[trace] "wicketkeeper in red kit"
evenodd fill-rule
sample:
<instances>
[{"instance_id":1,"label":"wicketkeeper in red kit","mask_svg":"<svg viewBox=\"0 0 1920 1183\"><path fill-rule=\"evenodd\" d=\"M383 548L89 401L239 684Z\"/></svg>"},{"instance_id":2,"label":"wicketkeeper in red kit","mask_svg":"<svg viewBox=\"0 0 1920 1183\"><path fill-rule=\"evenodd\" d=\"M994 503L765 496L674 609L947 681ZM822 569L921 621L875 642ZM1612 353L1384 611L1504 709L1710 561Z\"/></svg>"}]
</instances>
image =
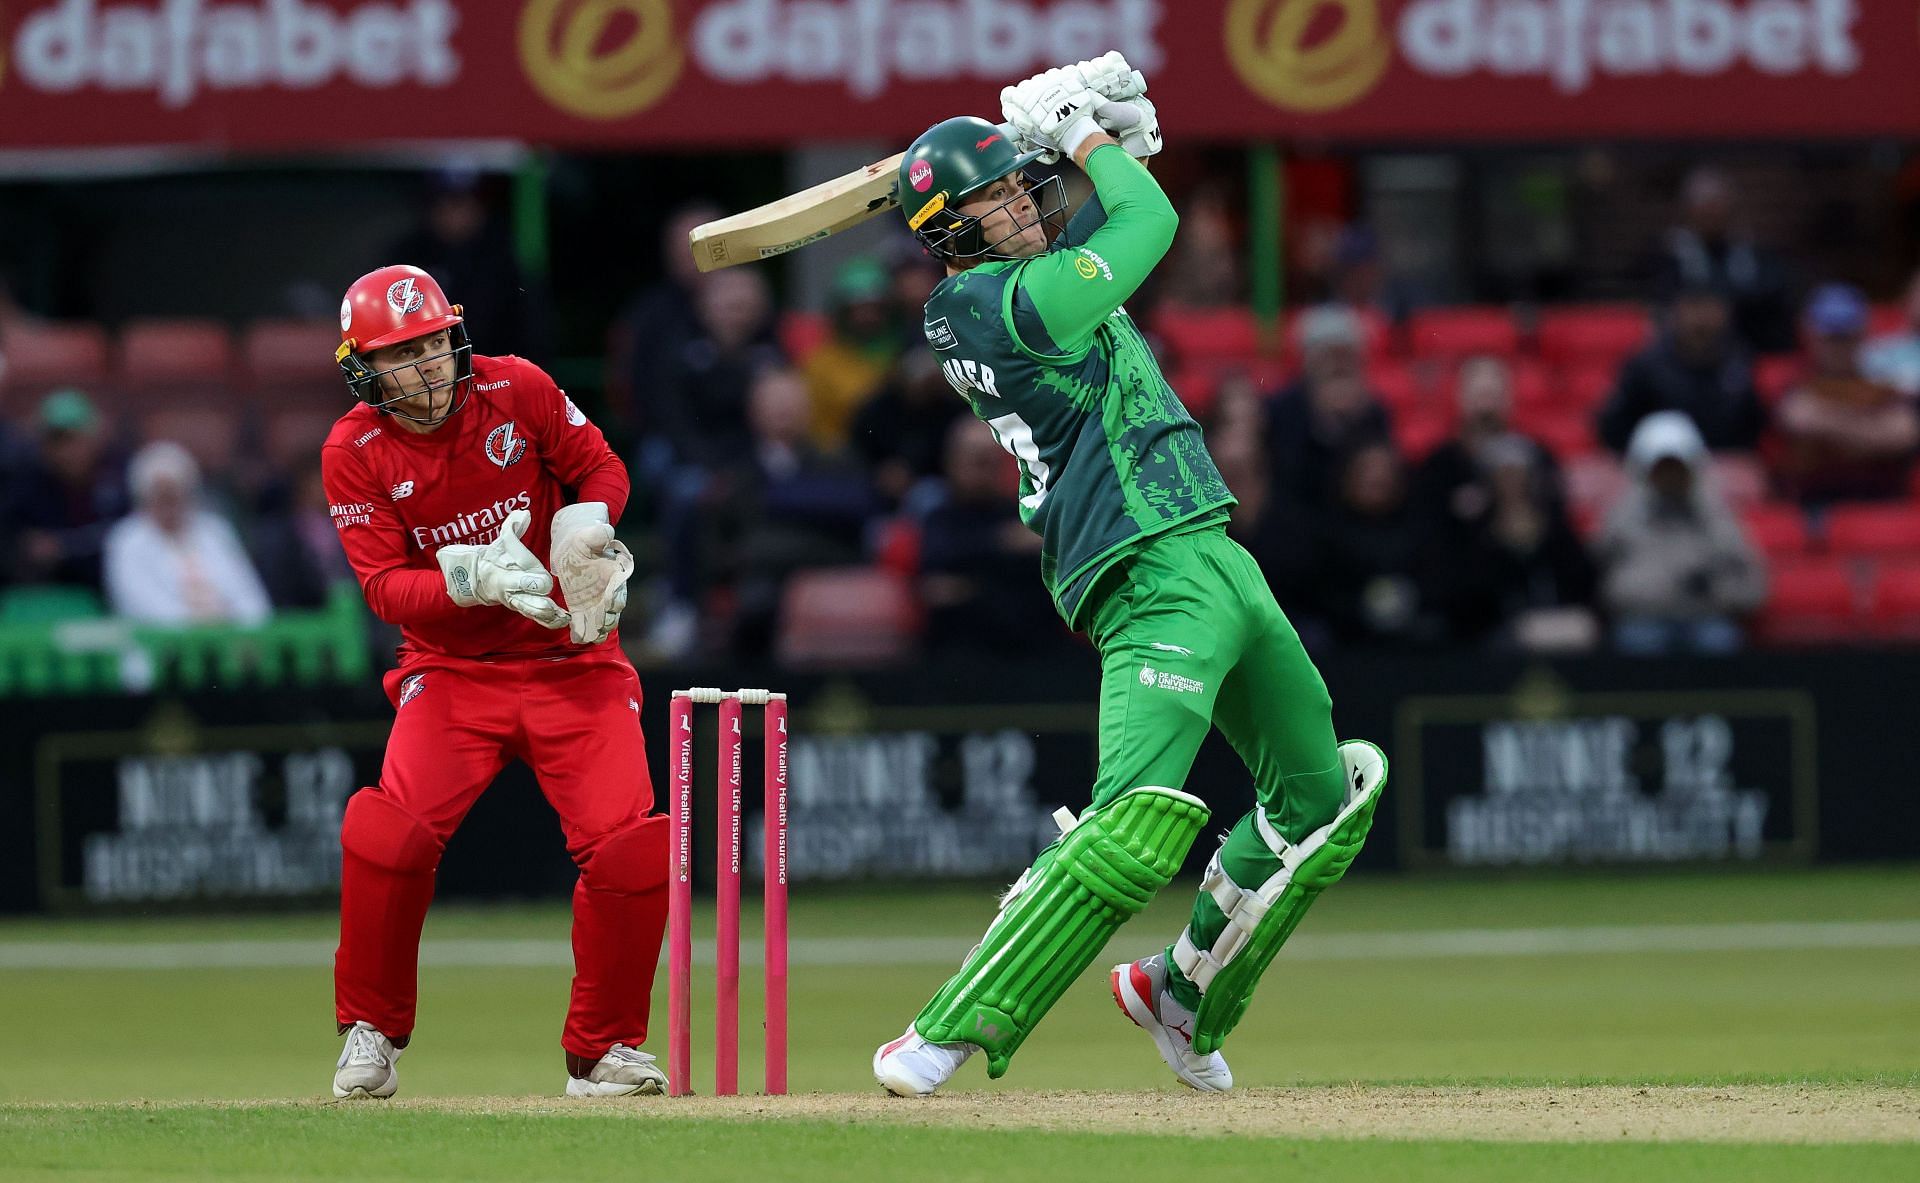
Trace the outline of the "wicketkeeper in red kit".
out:
<instances>
[{"instance_id":1,"label":"wicketkeeper in red kit","mask_svg":"<svg viewBox=\"0 0 1920 1183\"><path fill-rule=\"evenodd\" d=\"M444 844L509 759L525 760L559 816L569 853L580 869L572 904L575 972L563 1035L570 1097L661 1093L667 1078L645 1051L650 993L667 916L668 820L651 814L653 799L640 722L640 682L614 636L633 559L612 531L630 493L627 472L602 435L542 370L520 358L475 355L457 305L420 268L390 265L359 278L342 300L339 363L359 404L338 420L321 452L324 480L336 526L372 611L402 631L399 665L383 683L397 712L378 784L355 792L344 809L340 940L335 963L336 1019L346 1039L332 1085L335 1097L390 1097L397 1089L395 1063L415 1029L418 944Z\"/></svg>"}]
</instances>

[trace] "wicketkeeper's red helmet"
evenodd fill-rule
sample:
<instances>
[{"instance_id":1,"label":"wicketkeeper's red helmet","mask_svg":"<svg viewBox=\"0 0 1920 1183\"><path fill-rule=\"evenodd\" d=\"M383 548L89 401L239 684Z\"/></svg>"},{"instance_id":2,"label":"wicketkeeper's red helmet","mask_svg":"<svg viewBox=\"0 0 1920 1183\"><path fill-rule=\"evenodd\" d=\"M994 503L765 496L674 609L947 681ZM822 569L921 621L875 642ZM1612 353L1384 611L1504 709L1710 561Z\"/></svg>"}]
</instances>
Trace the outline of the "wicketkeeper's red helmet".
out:
<instances>
[{"instance_id":1,"label":"wicketkeeper's red helmet","mask_svg":"<svg viewBox=\"0 0 1920 1183\"><path fill-rule=\"evenodd\" d=\"M363 402L394 414L405 414L390 405L407 396L386 393L380 383L381 374L366 363L363 355L392 345L443 331L449 333L450 351L455 360L457 396L447 415L463 406L472 380L472 349L459 305L449 303L438 282L420 268L394 264L363 275L348 288L340 311L342 342L335 355L352 393ZM446 355L440 354L385 371L389 373L429 362Z\"/></svg>"}]
</instances>

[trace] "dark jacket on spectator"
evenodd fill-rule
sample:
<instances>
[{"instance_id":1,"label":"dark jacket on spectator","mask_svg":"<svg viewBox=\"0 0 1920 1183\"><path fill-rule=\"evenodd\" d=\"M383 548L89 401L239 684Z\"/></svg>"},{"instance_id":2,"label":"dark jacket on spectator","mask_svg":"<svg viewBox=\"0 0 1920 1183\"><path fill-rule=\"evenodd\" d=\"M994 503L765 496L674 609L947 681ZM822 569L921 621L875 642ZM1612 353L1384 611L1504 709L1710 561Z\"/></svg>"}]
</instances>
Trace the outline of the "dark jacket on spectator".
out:
<instances>
[{"instance_id":1,"label":"dark jacket on spectator","mask_svg":"<svg viewBox=\"0 0 1920 1183\"><path fill-rule=\"evenodd\" d=\"M1663 337L1650 348L1629 360L1622 369L1614 392L1598 414L1597 428L1600 439L1616 453L1623 453L1637 424L1648 415L1661 410L1678 410L1691 417L1710 450L1753 450L1758 443L1767 418L1755 387L1752 367L1745 351L1731 345L1711 364L1690 363L1679 354L1668 337Z\"/></svg>"}]
</instances>

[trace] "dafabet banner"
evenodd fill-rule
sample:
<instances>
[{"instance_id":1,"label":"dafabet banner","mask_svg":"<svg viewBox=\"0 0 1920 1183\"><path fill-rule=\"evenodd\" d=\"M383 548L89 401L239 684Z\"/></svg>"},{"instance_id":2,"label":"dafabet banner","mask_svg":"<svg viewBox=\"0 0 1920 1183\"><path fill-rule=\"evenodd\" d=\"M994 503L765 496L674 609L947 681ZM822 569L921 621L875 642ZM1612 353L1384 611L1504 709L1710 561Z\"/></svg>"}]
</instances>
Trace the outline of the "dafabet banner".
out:
<instances>
[{"instance_id":1,"label":"dafabet banner","mask_svg":"<svg viewBox=\"0 0 1920 1183\"><path fill-rule=\"evenodd\" d=\"M951 113L996 114L999 87L1041 69L1118 48L1146 73L1171 135L1226 140L1306 135L1369 138L1723 137L1920 134L1920 4L1912 0L8 0L0 6L0 148L185 144L269 150L462 137L601 147L774 145L802 140L905 139Z\"/></svg>"}]
</instances>

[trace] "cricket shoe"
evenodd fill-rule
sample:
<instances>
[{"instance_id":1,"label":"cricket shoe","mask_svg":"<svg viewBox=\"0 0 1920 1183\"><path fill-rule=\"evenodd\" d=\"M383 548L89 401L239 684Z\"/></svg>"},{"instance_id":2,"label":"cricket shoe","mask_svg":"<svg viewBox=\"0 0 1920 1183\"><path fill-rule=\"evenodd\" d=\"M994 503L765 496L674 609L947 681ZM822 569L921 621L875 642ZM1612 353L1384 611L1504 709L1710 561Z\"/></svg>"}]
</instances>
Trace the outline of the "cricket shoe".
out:
<instances>
[{"instance_id":1,"label":"cricket shoe","mask_svg":"<svg viewBox=\"0 0 1920 1183\"><path fill-rule=\"evenodd\" d=\"M365 1021L357 1021L348 1031L343 1049L337 1063L332 1089L336 1099L364 1098L387 1099L397 1091L397 1072L395 1063L404 1049L399 1049L379 1030Z\"/></svg>"},{"instance_id":2,"label":"cricket shoe","mask_svg":"<svg viewBox=\"0 0 1920 1183\"><path fill-rule=\"evenodd\" d=\"M1174 998L1167 988L1165 957L1163 953L1113 967L1109 980L1116 1003L1133 1022L1151 1035L1163 1060L1182 1082L1201 1092L1231 1090L1233 1082L1231 1070L1218 1051L1202 1056L1190 1050L1196 1016Z\"/></svg>"},{"instance_id":3,"label":"cricket shoe","mask_svg":"<svg viewBox=\"0 0 1920 1183\"><path fill-rule=\"evenodd\" d=\"M875 1079L889 1092L897 1096L924 1096L932 1093L949 1079L978 1048L970 1043L935 1043L927 1041L911 1025L903 1035L877 1049L872 1060Z\"/></svg>"},{"instance_id":4,"label":"cricket shoe","mask_svg":"<svg viewBox=\"0 0 1920 1183\"><path fill-rule=\"evenodd\" d=\"M569 1077L564 1094L571 1098L605 1097L635 1095L661 1095L666 1091L668 1082L665 1073L657 1066L655 1056L616 1042L584 1077Z\"/></svg>"}]
</instances>

